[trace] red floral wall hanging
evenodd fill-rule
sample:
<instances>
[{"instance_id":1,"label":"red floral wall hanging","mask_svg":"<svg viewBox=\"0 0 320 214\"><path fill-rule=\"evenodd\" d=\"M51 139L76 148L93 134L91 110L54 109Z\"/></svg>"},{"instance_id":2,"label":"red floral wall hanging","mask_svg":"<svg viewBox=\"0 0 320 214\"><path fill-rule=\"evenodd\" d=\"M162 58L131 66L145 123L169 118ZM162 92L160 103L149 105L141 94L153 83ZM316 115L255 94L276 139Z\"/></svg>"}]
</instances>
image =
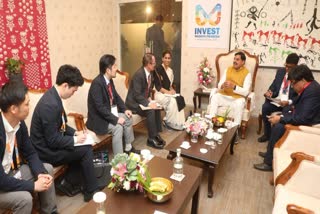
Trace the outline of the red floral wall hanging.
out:
<instances>
[{"instance_id":1,"label":"red floral wall hanging","mask_svg":"<svg viewBox=\"0 0 320 214\"><path fill-rule=\"evenodd\" d=\"M24 82L29 88L36 89L47 89L51 87L51 77L47 30L46 19L45 4L43 0L0 0L0 85L2 86L8 79L5 69L5 62L8 58L21 59L25 64L23 71L23 76Z\"/></svg>"}]
</instances>

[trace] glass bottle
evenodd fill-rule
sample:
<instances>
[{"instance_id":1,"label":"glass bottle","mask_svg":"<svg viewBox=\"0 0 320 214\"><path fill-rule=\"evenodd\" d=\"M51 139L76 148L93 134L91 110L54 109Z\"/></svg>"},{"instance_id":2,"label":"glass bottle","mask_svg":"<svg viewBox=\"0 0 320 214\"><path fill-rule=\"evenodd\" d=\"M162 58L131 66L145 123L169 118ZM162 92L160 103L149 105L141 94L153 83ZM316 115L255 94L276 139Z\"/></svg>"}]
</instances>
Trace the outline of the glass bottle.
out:
<instances>
[{"instance_id":1,"label":"glass bottle","mask_svg":"<svg viewBox=\"0 0 320 214\"><path fill-rule=\"evenodd\" d=\"M183 176L183 158L181 156L181 150L179 147L177 150L177 155L175 159L173 161L173 172L175 177L179 178Z\"/></svg>"}]
</instances>

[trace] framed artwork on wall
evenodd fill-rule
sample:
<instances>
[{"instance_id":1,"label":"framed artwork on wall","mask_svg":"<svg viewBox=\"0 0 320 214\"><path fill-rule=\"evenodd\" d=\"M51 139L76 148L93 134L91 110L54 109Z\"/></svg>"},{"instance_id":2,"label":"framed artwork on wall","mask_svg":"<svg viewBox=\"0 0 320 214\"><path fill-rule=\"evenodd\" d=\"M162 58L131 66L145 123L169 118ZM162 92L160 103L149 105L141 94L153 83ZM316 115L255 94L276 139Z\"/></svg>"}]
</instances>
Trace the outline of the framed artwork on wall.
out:
<instances>
[{"instance_id":1,"label":"framed artwork on wall","mask_svg":"<svg viewBox=\"0 0 320 214\"><path fill-rule=\"evenodd\" d=\"M320 16L318 0L233 0L230 42L230 49L238 48L246 50L253 54L258 55L261 67L282 67L288 54L295 52L300 56L302 62L307 64L311 69L320 71Z\"/></svg>"}]
</instances>

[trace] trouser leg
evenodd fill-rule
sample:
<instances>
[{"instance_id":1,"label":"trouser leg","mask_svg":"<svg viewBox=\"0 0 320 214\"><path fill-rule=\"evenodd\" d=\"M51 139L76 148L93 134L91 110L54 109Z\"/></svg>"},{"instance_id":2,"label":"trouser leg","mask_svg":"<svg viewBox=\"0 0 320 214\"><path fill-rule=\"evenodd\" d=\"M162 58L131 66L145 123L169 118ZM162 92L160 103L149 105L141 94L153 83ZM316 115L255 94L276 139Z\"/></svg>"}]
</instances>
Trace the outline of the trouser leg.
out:
<instances>
[{"instance_id":1,"label":"trouser leg","mask_svg":"<svg viewBox=\"0 0 320 214\"><path fill-rule=\"evenodd\" d=\"M86 150L81 152L84 152L84 154L81 159L80 161L81 169L83 175L85 186L85 191L90 192L92 192L98 189L97 183L97 179L95 175L93 161L93 153L91 145L88 149L87 147ZM80 146L83 147L84 147L84 150L86 146Z\"/></svg>"},{"instance_id":2,"label":"trouser leg","mask_svg":"<svg viewBox=\"0 0 320 214\"><path fill-rule=\"evenodd\" d=\"M77 172L81 172L83 180L84 180L84 187L85 191L90 192L94 191L98 189L97 182L97 178L95 177L93 161L93 155L92 146L88 145L84 145L86 146L82 146L74 147L74 150L70 151L64 150L64 153L63 158L56 162L52 159L52 164L55 166L66 164L69 164L68 171L73 172L71 171ZM80 177L79 180L81 180Z\"/></svg>"},{"instance_id":3,"label":"trouser leg","mask_svg":"<svg viewBox=\"0 0 320 214\"><path fill-rule=\"evenodd\" d=\"M239 125L241 124L243 109L244 111L245 99L243 98L238 98L234 100L231 106L233 113L234 118L234 122L238 124Z\"/></svg>"},{"instance_id":4,"label":"trouser leg","mask_svg":"<svg viewBox=\"0 0 320 214\"><path fill-rule=\"evenodd\" d=\"M123 135L124 127L122 125L118 124L114 125L110 124L108 126L108 133L112 133L112 144L113 154L115 155L119 153L123 153Z\"/></svg>"},{"instance_id":5,"label":"trouser leg","mask_svg":"<svg viewBox=\"0 0 320 214\"><path fill-rule=\"evenodd\" d=\"M219 95L217 92L215 95L214 93L211 97L210 102L210 107L209 114L213 116L216 116L218 108L219 100Z\"/></svg>"},{"instance_id":6,"label":"trouser leg","mask_svg":"<svg viewBox=\"0 0 320 214\"><path fill-rule=\"evenodd\" d=\"M123 137L124 137L125 144L131 144L134 140L134 133L132 125L133 125L133 121L132 118L128 118L125 114L121 114L125 119L125 123L123 127L124 129Z\"/></svg>"},{"instance_id":7,"label":"trouser leg","mask_svg":"<svg viewBox=\"0 0 320 214\"><path fill-rule=\"evenodd\" d=\"M30 214L32 210L33 203L32 201L33 199L31 193L26 191L5 192L4 192L0 191L0 213L1 213L8 209L12 211L13 213L14 214Z\"/></svg>"},{"instance_id":8,"label":"trouser leg","mask_svg":"<svg viewBox=\"0 0 320 214\"><path fill-rule=\"evenodd\" d=\"M156 110L149 110L141 111L143 110L138 110L137 113L142 116L146 117L147 122L148 136L150 138L155 138L158 134L158 127L156 119ZM160 113L159 110L158 113Z\"/></svg>"},{"instance_id":9,"label":"trouser leg","mask_svg":"<svg viewBox=\"0 0 320 214\"><path fill-rule=\"evenodd\" d=\"M271 114L272 113L277 111L281 111L283 109L280 107L278 107L272 104L268 101L267 101L263 104L262 109L262 117L264 125L264 135L270 138L271 132L271 125L266 116Z\"/></svg>"},{"instance_id":10,"label":"trouser leg","mask_svg":"<svg viewBox=\"0 0 320 214\"><path fill-rule=\"evenodd\" d=\"M48 190L41 192L38 193L39 196L40 206L41 213L48 214L46 213L51 214L54 209L56 209L56 197L55 190L53 182L51 186ZM35 179L28 165L25 164L20 167L22 178L22 179L26 180L30 180L34 181ZM53 168L51 164L45 163L44 162L44 166L48 173L53 177Z\"/></svg>"},{"instance_id":11,"label":"trouser leg","mask_svg":"<svg viewBox=\"0 0 320 214\"><path fill-rule=\"evenodd\" d=\"M271 130L271 135L270 139L268 143L266 155L264 159L264 163L270 165L270 166L272 165L273 157L273 151L274 147L277 142L283 135L285 131L285 127L283 124L279 123L273 126Z\"/></svg>"}]
</instances>

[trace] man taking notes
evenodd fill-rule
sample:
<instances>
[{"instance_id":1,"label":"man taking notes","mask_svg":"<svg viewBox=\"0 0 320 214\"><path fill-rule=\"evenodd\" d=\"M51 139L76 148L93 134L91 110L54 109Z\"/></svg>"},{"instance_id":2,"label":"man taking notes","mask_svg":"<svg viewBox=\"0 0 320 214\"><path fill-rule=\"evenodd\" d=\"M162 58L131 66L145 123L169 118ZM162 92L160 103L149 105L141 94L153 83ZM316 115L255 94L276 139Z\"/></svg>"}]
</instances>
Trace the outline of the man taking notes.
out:
<instances>
[{"instance_id":1,"label":"man taking notes","mask_svg":"<svg viewBox=\"0 0 320 214\"><path fill-rule=\"evenodd\" d=\"M54 166L68 164L67 178L60 183L56 188L69 195L70 191L70 181L68 181L68 175L72 176L76 172L81 171L84 179L84 201L88 201L92 199L94 192L98 190L97 181L94 172L92 145L87 145L75 147L75 143L83 143L86 139L86 133L82 131L76 131L67 124L67 119L62 102L62 99L67 99L70 97L77 91L78 87L83 85L84 81L79 69L70 65L64 65L59 68L56 80L56 84L43 95L36 106L33 115L31 125L31 136L32 142L38 153L41 160L51 163Z\"/></svg>"}]
</instances>

